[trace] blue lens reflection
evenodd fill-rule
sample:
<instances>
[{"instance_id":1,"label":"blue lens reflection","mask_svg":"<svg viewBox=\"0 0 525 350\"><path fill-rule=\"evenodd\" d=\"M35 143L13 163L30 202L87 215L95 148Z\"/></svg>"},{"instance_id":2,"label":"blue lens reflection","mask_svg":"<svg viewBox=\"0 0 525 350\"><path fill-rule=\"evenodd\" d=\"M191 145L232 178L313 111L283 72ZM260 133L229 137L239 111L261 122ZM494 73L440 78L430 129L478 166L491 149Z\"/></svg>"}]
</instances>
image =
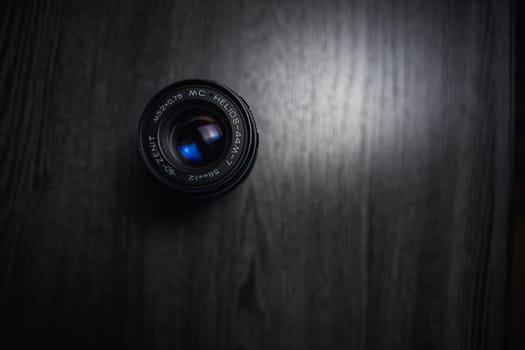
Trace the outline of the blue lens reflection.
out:
<instances>
[{"instance_id":1,"label":"blue lens reflection","mask_svg":"<svg viewBox=\"0 0 525 350\"><path fill-rule=\"evenodd\" d=\"M195 162L201 162L202 160L202 156L198 149L196 144L194 143L189 143L191 144L180 145L182 146L177 146L177 148L180 154L185 158L190 161Z\"/></svg>"}]
</instances>

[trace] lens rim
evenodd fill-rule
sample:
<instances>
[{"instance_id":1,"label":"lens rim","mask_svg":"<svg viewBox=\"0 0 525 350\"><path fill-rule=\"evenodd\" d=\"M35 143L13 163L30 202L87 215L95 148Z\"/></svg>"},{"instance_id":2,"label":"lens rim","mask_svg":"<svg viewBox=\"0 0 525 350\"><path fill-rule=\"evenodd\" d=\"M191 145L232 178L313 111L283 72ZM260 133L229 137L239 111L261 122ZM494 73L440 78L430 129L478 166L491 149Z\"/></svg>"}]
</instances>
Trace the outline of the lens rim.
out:
<instances>
[{"instance_id":1,"label":"lens rim","mask_svg":"<svg viewBox=\"0 0 525 350\"><path fill-rule=\"evenodd\" d=\"M258 135L254 119L251 111L245 100L227 87L215 81L200 79L191 79L177 82L163 89L152 98L143 112L139 122L138 148L141 159L152 174L165 185L173 189L181 196L195 198L204 198L224 194L244 180L251 170L255 161L258 147ZM189 170L169 162L162 153L158 137L158 131L163 119L176 106L188 101L195 102L207 101L223 112L232 130L230 139L232 140L225 157L214 167L205 167L201 171Z\"/></svg>"}]
</instances>

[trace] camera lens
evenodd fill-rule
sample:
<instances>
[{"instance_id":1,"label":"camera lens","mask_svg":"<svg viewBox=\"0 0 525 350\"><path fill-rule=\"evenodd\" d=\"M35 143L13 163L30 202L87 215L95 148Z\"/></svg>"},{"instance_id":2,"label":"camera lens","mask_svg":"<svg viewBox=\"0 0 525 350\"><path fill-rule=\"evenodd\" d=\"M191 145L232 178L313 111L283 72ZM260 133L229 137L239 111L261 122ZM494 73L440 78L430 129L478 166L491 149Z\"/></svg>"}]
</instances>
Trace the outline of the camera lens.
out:
<instances>
[{"instance_id":1,"label":"camera lens","mask_svg":"<svg viewBox=\"0 0 525 350\"><path fill-rule=\"evenodd\" d=\"M174 139L175 148L177 149L178 154L185 163L190 166L194 166L198 167L206 165L218 159L224 149L225 143L223 129L215 118L204 115L200 115L191 118L182 125L173 129L175 134Z\"/></svg>"},{"instance_id":2,"label":"camera lens","mask_svg":"<svg viewBox=\"0 0 525 350\"><path fill-rule=\"evenodd\" d=\"M175 108L165 120L167 121L159 127L159 136L160 146L167 159L173 163L181 166L185 166L197 168L206 166L220 160L228 143L227 138L231 133L224 119L220 117L220 111L213 111L214 107L205 102L201 102L201 105L185 106L181 104L183 108Z\"/></svg>"},{"instance_id":3,"label":"camera lens","mask_svg":"<svg viewBox=\"0 0 525 350\"><path fill-rule=\"evenodd\" d=\"M244 100L230 89L218 83L206 80L186 80L170 85L154 96L145 109L139 123L139 153L146 166L155 177L181 195L198 198L215 196L226 192L241 182L248 174L254 164L258 143L258 137L252 113Z\"/></svg>"}]
</instances>

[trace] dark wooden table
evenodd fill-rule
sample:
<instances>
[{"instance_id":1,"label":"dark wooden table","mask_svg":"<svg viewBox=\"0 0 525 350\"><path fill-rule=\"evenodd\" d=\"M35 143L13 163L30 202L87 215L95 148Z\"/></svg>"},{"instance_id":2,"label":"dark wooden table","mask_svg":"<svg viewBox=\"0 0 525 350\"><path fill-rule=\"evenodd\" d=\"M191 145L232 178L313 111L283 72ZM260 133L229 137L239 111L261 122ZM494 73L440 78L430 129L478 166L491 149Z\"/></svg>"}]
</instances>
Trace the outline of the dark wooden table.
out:
<instances>
[{"instance_id":1,"label":"dark wooden table","mask_svg":"<svg viewBox=\"0 0 525 350\"><path fill-rule=\"evenodd\" d=\"M5 324L1 332L23 343L65 345L73 349L114 345L118 348L185 349L502 349L507 342L509 236L508 227L513 114L512 17L510 0L474 1L126 1L21 1L1 4L0 16L0 156L0 316ZM245 97L255 114L261 139L257 164L247 181L233 192L217 200L199 204L178 201L149 175L136 155L137 120L148 100L161 88L177 80L193 77L211 78L225 83Z\"/></svg>"}]
</instances>

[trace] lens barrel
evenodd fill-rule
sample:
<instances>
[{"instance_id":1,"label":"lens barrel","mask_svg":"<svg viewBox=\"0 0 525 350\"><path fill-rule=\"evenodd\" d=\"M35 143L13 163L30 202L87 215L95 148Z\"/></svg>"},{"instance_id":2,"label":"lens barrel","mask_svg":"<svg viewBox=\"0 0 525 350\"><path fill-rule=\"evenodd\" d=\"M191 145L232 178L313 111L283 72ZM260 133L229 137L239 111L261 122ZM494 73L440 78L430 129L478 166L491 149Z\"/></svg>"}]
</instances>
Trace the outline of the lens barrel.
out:
<instances>
[{"instance_id":1,"label":"lens barrel","mask_svg":"<svg viewBox=\"0 0 525 350\"><path fill-rule=\"evenodd\" d=\"M209 80L192 79L177 82L163 89L153 97L144 110L139 123L138 148L141 159L152 174L164 184L181 196L195 198L205 198L224 194L244 180L252 168L255 161L258 145L258 135L252 112L244 99L222 84Z\"/></svg>"}]
</instances>

